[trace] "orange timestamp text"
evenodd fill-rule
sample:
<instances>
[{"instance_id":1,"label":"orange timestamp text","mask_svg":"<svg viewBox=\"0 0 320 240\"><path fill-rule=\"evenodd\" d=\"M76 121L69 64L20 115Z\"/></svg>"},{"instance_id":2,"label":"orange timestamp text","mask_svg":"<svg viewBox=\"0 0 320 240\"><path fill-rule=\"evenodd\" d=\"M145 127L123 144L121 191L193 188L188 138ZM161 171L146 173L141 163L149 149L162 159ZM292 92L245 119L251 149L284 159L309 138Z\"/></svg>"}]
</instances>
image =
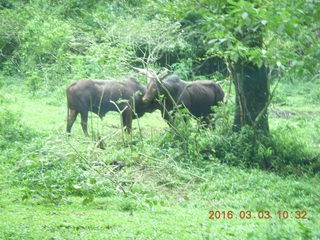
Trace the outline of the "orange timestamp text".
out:
<instances>
[{"instance_id":1,"label":"orange timestamp text","mask_svg":"<svg viewBox=\"0 0 320 240\"><path fill-rule=\"evenodd\" d=\"M307 211L299 211L301 210L293 211L285 211L287 210L274 212L270 211L259 211L255 212L247 210L248 211L237 211L239 212L231 211L215 211L211 210L210 212L209 210L209 219L213 220L216 219L269 219L273 218L284 219L309 219L307 216Z\"/></svg>"}]
</instances>

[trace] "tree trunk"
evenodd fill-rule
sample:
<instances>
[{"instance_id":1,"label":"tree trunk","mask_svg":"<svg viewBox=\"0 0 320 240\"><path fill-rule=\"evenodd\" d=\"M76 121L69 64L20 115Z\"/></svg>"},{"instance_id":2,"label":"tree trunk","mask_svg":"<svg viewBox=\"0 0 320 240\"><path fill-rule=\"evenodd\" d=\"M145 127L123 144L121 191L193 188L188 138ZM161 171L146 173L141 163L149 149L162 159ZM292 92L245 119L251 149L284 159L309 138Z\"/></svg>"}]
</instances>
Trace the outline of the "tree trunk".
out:
<instances>
[{"instance_id":1,"label":"tree trunk","mask_svg":"<svg viewBox=\"0 0 320 240\"><path fill-rule=\"evenodd\" d=\"M236 91L236 105L234 123L234 130L236 131L240 130L243 126L248 125L254 128L255 132L260 130L264 135L269 135L269 130L267 108L270 93L269 92L269 86L266 69L264 66L259 67L250 62L240 61L235 64L233 74L233 79Z\"/></svg>"}]
</instances>

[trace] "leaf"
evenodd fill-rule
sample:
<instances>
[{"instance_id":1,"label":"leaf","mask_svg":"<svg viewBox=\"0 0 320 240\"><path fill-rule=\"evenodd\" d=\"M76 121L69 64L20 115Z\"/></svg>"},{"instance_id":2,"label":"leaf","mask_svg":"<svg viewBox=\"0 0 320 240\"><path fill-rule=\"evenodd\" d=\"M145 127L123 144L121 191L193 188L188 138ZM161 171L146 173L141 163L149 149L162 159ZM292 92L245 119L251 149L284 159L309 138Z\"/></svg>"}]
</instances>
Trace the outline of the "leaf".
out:
<instances>
[{"instance_id":1,"label":"leaf","mask_svg":"<svg viewBox=\"0 0 320 240\"><path fill-rule=\"evenodd\" d=\"M96 184L97 182L98 181L94 178L90 178L90 183L92 184Z\"/></svg>"},{"instance_id":2,"label":"leaf","mask_svg":"<svg viewBox=\"0 0 320 240\"><path fill-rule=\"evenodd\" d=\"M277 61L276 64L280 69L284 70L285 69L281 62L279 61Z\"/></svg>"},{"instance_id":3,"label":"leaf","mask_svg":"<svg viewBox=\"0 0 320 240\"><path fill-rule=\"evenodd\" d=\"M248 18L248 14L249 13L246 12L242 13L242 17L243 19L247 19Z\"/></svg>"},{"instance_id":4,"label":"leaf","mask_svg":"<svg viewBox=\"0 0 320 240\"><path fill-rule=\"evenodd\" d=\"M182 111L181 112L186 114L189 113L189 110L185 108L184 108L180 110Z\"/></svg>"},{"instance_id":5,"label":"leaf","mask_svg":"<svg viewBox=\"0 0 320 240\"><path fill-rule=\"evenodd\" d=\"M278 67L282 66L281 62L279 61L277 61L276 64Z\"/></svg>"},{"instance_id":6,"label":"leaf","mask_svg":"<svg viewBox=\"0 0 320 240\"><path fill-rule=\"evenodd\" d=\"M266 25L268 22L267 20L262 20L261 23L262 25Z\"/></svg>"},{"instance_id":7,"label":"leaf","mask_svg":"<svg viewBox=\"0 0 320 240\"><path fill-rule=\"evenodd\" d=\"M228 3L228 4L236 6L240 6L242 5L238 2L233 1L229 0Z\"/></svg>"},{"instance_id":8,"label":"leaf","mask_svg":"<svg viewBox=\"0 0 320 240\"><path fill-rule=\"evenodd\" d=\"M239 32L241 34L243 34L241 26L239 26L234 29Z\"/></svg>"}]
</instances>

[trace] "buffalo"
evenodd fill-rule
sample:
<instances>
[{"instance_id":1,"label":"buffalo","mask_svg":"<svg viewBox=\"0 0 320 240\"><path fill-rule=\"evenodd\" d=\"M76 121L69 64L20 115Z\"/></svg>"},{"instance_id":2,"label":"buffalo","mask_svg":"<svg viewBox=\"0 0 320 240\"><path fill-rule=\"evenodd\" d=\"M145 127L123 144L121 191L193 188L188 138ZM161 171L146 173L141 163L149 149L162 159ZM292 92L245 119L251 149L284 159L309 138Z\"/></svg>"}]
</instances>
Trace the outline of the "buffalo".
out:
<instances>
[{"instance_id":1,"label":"buffalo","mask_svg":"<svg viewBox=\"0 0 320 240\"><path fill-rule=\"evenodd\" d=\"M147 112L151 112L156 109L150 105L143 102L142 98L145 93L146 89L145 87L139 84L136 78L130 77L124 81L91 79L82 79L71 84L67 89L68 118L66 130L69 134L79 112L81 116L81 125L85 136L89 136L87 131L88 111L92 112L96 114L102 119L108 111L116 111L120 112L124 129L128 132L131 132L132 120L133 119L143 116Z\"/></svg>"},{"instance_id":2,"label":"buffalo","mask_svg":"<svg viewBox=\"0 0 320 240\"><path fill-rule=\"evenodd\" d=\"M176 75L171 75L163 80L157 76L154 72L145 70L146 69L134 68L138 71L148 76L148 82L147 89L142 99L145 104L149 104L152 102L158 102L157 108L161 110L163 118L168 121L169 125L172 125L169 112L176 109L179 106L188 110L192 115L203 120L209 125L210 120L209 116L212 112L213 114L212 107L217 105L224 100L224 92L218 83L208 80L201 80L190 82L183 81Z\"/></svg>"}]
</instances>

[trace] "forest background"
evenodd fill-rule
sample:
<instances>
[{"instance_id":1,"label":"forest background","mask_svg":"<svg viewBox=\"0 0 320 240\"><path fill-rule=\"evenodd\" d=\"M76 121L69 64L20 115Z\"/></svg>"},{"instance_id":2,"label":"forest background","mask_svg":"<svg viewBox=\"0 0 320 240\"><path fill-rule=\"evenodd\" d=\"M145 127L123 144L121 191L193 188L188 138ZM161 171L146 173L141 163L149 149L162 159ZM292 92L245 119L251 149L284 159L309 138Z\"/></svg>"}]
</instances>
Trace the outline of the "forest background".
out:
<instances>
[{"instance_id":1,"label":"forest background","mask_svg":"<svg viewBox=\"0 0 320 240\"><path fill-rule=\"evenodd\" d=\"M183 0L179 1L161 0L85 0L0 0L0 239L319 239L320 188L319 184L320 148L320 4L318 0L258 1ZM167 67L185 81L209 79L219 83L226 93L226 103L216 108L215 129L201 129L195 121L179 122L174 130L168 127L158 110L135 121L132 135L124 135L120 129L119 113L108 113L103 121L92 115L89 122L90 138L84 138L78 119L70 137L65 134L67 109L65 91L69 84L82 78L119 79L136 76L142 84L146 86L146 78L133 71L132 67L144 67L160 71ZM268 134L259 134L254 127L243 125L238 132L233 129L237 106L237 65L244 69L249 65L257 69L265 68L268 97L265 110L270 130Z\"/></svg>"}]
</instances>

